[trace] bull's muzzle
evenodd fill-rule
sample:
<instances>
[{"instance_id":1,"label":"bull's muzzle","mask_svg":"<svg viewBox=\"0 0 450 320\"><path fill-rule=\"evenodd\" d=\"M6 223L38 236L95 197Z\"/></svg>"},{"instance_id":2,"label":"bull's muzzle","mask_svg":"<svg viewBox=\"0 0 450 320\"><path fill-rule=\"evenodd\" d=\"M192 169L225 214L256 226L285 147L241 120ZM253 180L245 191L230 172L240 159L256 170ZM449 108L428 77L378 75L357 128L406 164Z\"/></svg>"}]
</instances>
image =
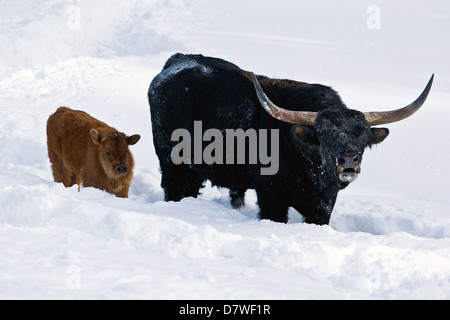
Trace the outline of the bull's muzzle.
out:
<instances>
[{"instance_id":1,"label":"bull's muzzle","mask_svg":"<svg viewBox=\"0 0 450 320\"><path fill-rule=\"evenodd\" d=\"M336 156L337 175L341 181L346 182L351 182L355 180L360 172L360 164L362 159L362 155L354 152L344 152Z\"/></svg>"}]
</instances>

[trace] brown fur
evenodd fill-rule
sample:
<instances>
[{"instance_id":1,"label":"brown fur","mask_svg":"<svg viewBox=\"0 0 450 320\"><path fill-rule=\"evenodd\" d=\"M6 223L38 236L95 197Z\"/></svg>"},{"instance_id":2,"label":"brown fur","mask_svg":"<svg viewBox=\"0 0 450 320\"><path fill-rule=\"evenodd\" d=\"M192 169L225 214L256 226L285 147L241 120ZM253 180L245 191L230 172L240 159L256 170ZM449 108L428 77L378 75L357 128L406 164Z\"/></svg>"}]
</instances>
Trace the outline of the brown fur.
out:
<instances>
[{"instance_id":1,"label":"brown fur","mask_svg":"<svg viewBox=\"0 0 450 320\"><path fill-rule=\"evenodd\" d=\"M104 123L83 112L60 106L54 114L49 117L47 124L47 136L48 152L55 181L63 183L66 188L77 184L80 190L81 183L84 187L94 187L124 198L128 197L128 192L133 175L134 160L127 146L136 144L140 138L139 134L129 137Z\"/></svg>"}]
</instances>

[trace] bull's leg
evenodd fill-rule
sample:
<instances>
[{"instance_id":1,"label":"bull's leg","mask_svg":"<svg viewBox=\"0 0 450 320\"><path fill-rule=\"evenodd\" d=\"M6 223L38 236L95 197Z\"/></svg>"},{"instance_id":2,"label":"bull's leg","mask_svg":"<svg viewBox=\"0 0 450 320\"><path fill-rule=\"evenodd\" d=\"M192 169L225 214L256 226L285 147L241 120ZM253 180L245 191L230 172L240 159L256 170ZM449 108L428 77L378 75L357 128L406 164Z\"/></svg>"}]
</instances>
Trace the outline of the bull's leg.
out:
<instances>
[{"instance_id":1,"label":"bull's leg","mask_svg":"<svg viewBox=\"0 0 450 320\"><path fill-rule=\"evenodd\" d=\"M231 200L231 204L234 209L238 209L244 206L245 204L245 197L246 189L236 189L232 188L229 193L230 195Z\"/></svg>"},{"instance_id":2,"label":"bull's leg","mask_svg":"<svg viewBox=\"0 0 450 320\"><path fill-rule=\"evenodd\" d=\"M200 188L202 188L205 180L187 165L176 165L172 164L161 168L162 174L161 186L164 190L165 196L165 201L179 201L186 197L192 197L197 198Z\"/></svg>"},{"instance_id":3,"label":"bull's leg","mask_svg":"<svg viewBox=\"0 0 450 320\"><path fill-rule=\"evenodd\" d=\"M306 217L305 215L305 219L304 222L310 224L324 225L328 225L330 220L330 215L326 215L328 216L322 216Z\"/></svg>"},{"instance_id":4,"label":"bull's leg","mask_svg":"<svg viewBox=\"0 0 450 320\"><path fill-rule=\"evenodd\" d=\"M305 223L321 225L328 225L330 221L331 214L335 204L336 200L336 195L332 195L328 196L322 195L318 201L310 201L305 203L301 206L293 206L297 211L304 216L304 221ZM313 199L313 197L310 198Z\"/></svg>"},{"instance_id":5,"label":"bull's leg","mask_svg":"<svg viewBox=\"0 0 450 320\"><path fill-rule=\"evenodd\" d=\"M289 206L284 198L282 194L278 194L275 192L259 191L257 189L258 203L260 210L259 215L260 219L268 219L276 222L287 223L288 221L288 212Z\"/></svg>"}]
</instances>

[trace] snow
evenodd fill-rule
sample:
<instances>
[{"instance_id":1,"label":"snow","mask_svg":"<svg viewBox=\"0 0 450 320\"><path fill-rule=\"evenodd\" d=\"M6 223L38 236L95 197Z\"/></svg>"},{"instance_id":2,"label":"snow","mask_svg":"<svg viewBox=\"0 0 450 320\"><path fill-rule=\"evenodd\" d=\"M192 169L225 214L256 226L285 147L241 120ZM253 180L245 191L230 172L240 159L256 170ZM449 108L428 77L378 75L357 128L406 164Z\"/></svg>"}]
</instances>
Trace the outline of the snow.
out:
<instances>
[{"instance_id":1,"label":"snow","mask_svg":"<svg viewBox=\"0 0 450 320\"><path fill-rule=\"evenodd\" d=\"M295 1L141 0L87 1L53 0L1 1L0 24L0 237L0 299L450 299L450 152L448 146L450 114L450 75L449 52L450 4L446 1L419 1L397 2L380 0L375 3L357 0L302 2ZM435 73L434 85L425 106L408 120L389 125L390 135L384 142L365 153L360 177L340 194L329 226L306 225L293 209L288 224L257 220L256 193L247 191L246 206L239 211L231 208L228 190L207 186L199 199L185 199L178 203L164 203L157 158L153 148L149 109L146 96L150 82L161 70L166 60L175 52L196 53L223 58L257 74L330 85L338 91L347 105L365 112L394 109L412 102L422 91L431 74ZM139 134L143 137L131 150L135 160L135 175L128 199L120 199L93 188L67 188L53 181L47 153L45 126L48 118L60 105L80 109L128 134ZM380 25L368 29L368 23L377 18Z\"/></svg>"}]
</instances>

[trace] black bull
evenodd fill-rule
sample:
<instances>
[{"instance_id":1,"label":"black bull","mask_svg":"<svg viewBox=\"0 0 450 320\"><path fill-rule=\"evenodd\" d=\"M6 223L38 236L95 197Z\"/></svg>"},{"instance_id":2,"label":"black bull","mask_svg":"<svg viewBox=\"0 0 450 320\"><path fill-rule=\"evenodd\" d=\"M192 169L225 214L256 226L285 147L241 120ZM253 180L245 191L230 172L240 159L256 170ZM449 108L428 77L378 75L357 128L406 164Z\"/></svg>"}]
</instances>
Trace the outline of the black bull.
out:
<instances>
[{"instance_id":1,"label":"black bull","mask_svg":"<svg viewBox=\"0 0 450 320\"><path fill-rule=\"evenodd\" d=\"M161 185L164 190L166 201L179 201L185 197L196 197L207 178L216 186L229 188L232 205L236 208L243 205L246 189L255 189L260 209L259 215L261 219L268 219L279 222L288 222L288 207L293 207L302 215L307 223L328 224L339 191L347 187L359 174L362 158L365 148L381 142L390 134L387 128L373 128L373 126L399 121L410 116L422 106L431 88L433 76L418 100L405 107L394 111L365 113L347 108L336 91L327 86L256 76L224 60L196 55L175 54L166 63L163 70L153 79L148 92L151 114L154 145L159 158L162 176ZM209 129L218 129L223 135L231 129L255 130L267 129L270 149L279 152L279 166L276 173L269 175L261 174L262 163L206 163L191 159L191 154L183 155L188 161L175 164L173 160L173 150L181 141L173 141L172 134L180 128L194 136L194 126L201 123L203 132ZM277 149L273 149L273 132L278 133ZM214 150L222 153L225 159L227 150ZM209 143L202 141L202 149ZM192 149L198 148L192 140ZM250 152L249 145L244 151Z\"/></svg>"}]
</instances>

